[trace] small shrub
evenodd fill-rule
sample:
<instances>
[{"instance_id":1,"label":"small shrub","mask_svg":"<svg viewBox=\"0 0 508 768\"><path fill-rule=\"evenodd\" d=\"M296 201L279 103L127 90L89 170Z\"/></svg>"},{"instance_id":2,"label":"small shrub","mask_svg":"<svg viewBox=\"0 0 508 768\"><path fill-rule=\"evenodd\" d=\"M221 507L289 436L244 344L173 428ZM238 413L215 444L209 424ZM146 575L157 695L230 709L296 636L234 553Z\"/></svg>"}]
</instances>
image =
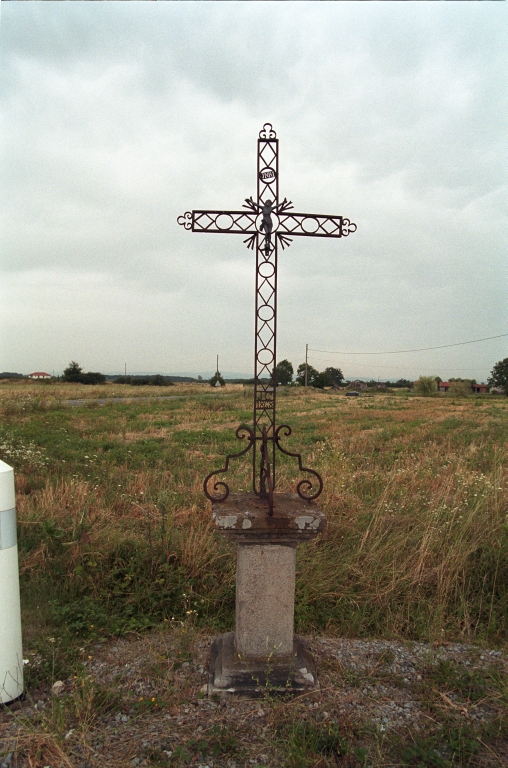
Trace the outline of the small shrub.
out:
<instances>
[{"instance_id":1,"label":"small shrub","mask_svg":"<svg viewBox=\"0 0 508 768\"><path fill-rule=\"evenodd\" d=\"M414 384L414 390L417 395L424 396L430 396L436 392L437 392L437 386L436 377L432 376L420 376L419 380Z\"/></svg>"},{"instance_id":2,"label":"small shrub","mask_svg":"<svg viewBox=\"0 0 508 768\"><path fill-rule=\"evenodd\" d=\"M471 385L470 381L455 381L451 383L448 392L449 396L460 397L468 397L472 394Z\"/></svg>"}]
</instances>

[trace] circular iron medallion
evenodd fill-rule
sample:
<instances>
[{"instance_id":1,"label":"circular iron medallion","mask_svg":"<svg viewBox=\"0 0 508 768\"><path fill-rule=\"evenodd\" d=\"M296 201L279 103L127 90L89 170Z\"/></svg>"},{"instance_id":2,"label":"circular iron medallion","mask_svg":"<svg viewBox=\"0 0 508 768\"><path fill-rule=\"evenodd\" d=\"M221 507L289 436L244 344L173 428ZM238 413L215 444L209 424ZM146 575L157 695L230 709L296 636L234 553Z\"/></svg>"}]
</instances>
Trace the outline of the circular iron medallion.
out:
<instances>
[{"instance_id":1,"label":"circular iron medallion","mask_svg":"<svg viewBox=\"0 0 508 768\"><path fill-rule=\"evenodd\" d=\"M274 169L268 167L264 167L259 173L259 177L262 182L266 184L270 184L274 182L277 176L277 175Z\"/></svg>"}]
</instances>

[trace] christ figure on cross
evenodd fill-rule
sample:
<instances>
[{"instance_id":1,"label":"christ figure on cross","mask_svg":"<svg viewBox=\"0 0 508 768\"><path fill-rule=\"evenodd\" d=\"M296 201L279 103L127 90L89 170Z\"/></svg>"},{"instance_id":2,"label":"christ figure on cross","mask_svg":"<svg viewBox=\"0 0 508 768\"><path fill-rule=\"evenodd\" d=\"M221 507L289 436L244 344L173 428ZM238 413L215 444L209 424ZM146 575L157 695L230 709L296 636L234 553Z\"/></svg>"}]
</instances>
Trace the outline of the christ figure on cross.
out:
<instances>
[{"instance_id":1,"label":"christ figure on cross","mask_svg":"<svg viewBox=\"0 0 508 768\"><path fill-rule=\"evenodd\" d=\"M262 216L262 220L260 226L260 231L263 231L265 234L265 254L269 254L270 247L271 241L271 235L273 224L271 217L272 207L272 200L267 200L261 207Z\"/></svg>"},{"instance_id":2,"label":"christ figure on cross","mask_svg":"<svg viewBox=\"0 0 508 768\"><path fill-rule=\"evenodd\" d=\"M299 469L308 475L297 484L296 490L300 497L309 501L318 497L322 490L322 481L318 473L303 466L300 454L290 452L284 449L280 441L292 433L288 425L276 425L276 387L277 256L278 244L283 249L291 244L293 236L303 236L337 238L345 237L356 230L356 224L341 216L299 213L292 212L293 204L285 198L279 203L279 183L278 140L271 124L266 123L259 134L257 160L257 201L247 197L241 211L207 210L192 210L179 217L177 222L192 232L248 235L244 243L256 252L254 388L253 429L245 424L237 428L236 437L248 440L245 450L227 457L224 467L209 474L204 482L204 492L211 501L224 501L229 493L229 486L222 480L214 481L211 492L209 485L212 478L228 470L230 458L241 456L252 449L252 485L254 493L267 499L268 513L273 514L273 495L276 483L275 462L276 448L287 455L298 457Z\"/></svg>"}]
</instances>

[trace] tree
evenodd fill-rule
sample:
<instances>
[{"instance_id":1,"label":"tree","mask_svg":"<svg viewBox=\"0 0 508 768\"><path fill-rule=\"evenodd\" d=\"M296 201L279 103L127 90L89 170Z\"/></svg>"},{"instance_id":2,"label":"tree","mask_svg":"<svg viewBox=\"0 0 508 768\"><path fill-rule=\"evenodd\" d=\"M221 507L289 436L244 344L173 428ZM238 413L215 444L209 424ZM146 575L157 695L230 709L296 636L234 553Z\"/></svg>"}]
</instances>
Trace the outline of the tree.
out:
<instances>
[{"instance_id":1,"label":"tree","mask_svg":"<svg viewBox=\"0 0 508 768\"><path fill-rule=\"evenodd\" d=\"M326 387L330 387L331 385L330 379L326 371L318 372L313 381L311 385L315 388L323 389Z\"/></svg>"},{"instance_id":2,"label":"tree","mask_svg":"<svg viewBox=\"0 0 508 768\"><path fill-rule=\"evenodd\" d=\"M292 383L293 373L293 364L286 359L281 361L277 364L275 373L276 377L276 381L277 385L282 385L286 386Z\"/></svg>"},{"instance_id":3,"label":"tree","mask_svg":"<svg viewBox=\"0 0 508 768\"><path fill-rule=\"evenodd\" d=\"M104 384L106 381L106 377L102 373L98 372L88 372L86 373L81 373L78 380L80 383L93 385L98 384Z\"/></svg>"},{"instance_id":4,"label":"tree","mask_svg":"<svg viewBox=\"0 0 508 768\"><path fill-rule=\"evenodd\" d=\"M421 396L429 396L436 392L437 388L436 377L432 376L420 376L419 380L415 382L414 389L415 393Z\"/></svg>"},{"instance_id":5,"label":"tree","mask_svg":"<svg viewBox=\"0 0 508 768\"><path fill-rule=\"evenodd\" d=\"M313 386L315 381L319 374L317 370L310 365L307 365L307 382L309 386ZM305 370L307 364L303 363L298 366L296 378L296 382L301 385L305 385Z\"/></svg>"},{"instance_id":6,"label":"tree","mask_svg":"<svg viewBox=\"0 0 508 768\"><path fill-rule=\"evenodd\" d=\"M75 361L71 361L67 368L63 371L63 380L69 382L81 382L81 376L83 371L81 366Z\"/></svg>"},{"instance_id":7,"label":"tree","mask_svg":"<svg viewBox=\"0 0 508 768\"><path fill-rule=\"evenodd\" d=\"M217 381L221 387L225 385L225 381L222 377L219 371L218 371L210 378L209 382L210 386L214 387L217 386Z\"/></svg>"},{"instance_id":8,"label":"tree","mask_svg":"<svg viewBox=\"0 0 508 768\"><path fill-rule=\"evenodd\" d=\"M307 365L307 385L313 387L322 389L326 387L339 386L345 381L341 370L330 366L320 373L314 367ZM302 363L297 370L296 382L301 385L305 385L305 363Z\"/></svg>"},{"instance_id":9,"label":"tree","mask_svg":"<svg viewBox=\"0 0 508 768\"><path fill-rule=\"evenodd\" d=\"M488 379L489 386L494 387L502 387L505 394L508 394L508 357L495 364Z\"/></svg>"},{"instance_id":10,"label":"tree","mask_svg":"<svg viewBox=\"0 0 508 768\"><path fill-rule=\"evenodd\" d=\"M85 373L80 365L76 361L72 361L63 373L63 381L70 382L74 382L86 384L104 384L107 378L100 372L89 372Z\"/></svg>"},{"instance_id":11,"label":"tree","mask_svg":"<svg viewBox=\"0 0 508 768\"><path fill-rule=\"evenodd\" d=\"M324 372L328 377L330 384L324 386L341 386L344 380L343 374L341 370L333 367L327 367Z\"/></svg>"}]
</instances>

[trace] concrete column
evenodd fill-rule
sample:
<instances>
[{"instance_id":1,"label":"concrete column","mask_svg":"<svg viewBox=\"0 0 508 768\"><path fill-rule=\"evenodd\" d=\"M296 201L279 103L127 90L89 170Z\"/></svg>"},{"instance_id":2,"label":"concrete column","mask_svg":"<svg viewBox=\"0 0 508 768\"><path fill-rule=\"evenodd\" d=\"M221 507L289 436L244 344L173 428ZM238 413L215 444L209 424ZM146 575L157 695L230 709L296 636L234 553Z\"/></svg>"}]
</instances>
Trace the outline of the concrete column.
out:
<instances>
[{"instance_id":1,"label":"concrete column","mask_svg":"<svg viewBox=\"0 0 508 768\"><path fill-rule=\"evenodd\" d=\"M235 643L237 653L244 656L263 658L290 656L293 652L293 638L296 547L273 544L256 545L246 544L239 544L237 554L236 599L236 624Z\"/></svg>"},{"instance_id":2,"label":"concrete column","mask_svg":"<svg viewBox=\"0 0 508 768\"><path fill-rule=\"evenodd\" d=\"M23 667L19 579L14 480L14 469L0 460L0 702L6 704L23 695Z\"/></svg>"}]
</instances>

